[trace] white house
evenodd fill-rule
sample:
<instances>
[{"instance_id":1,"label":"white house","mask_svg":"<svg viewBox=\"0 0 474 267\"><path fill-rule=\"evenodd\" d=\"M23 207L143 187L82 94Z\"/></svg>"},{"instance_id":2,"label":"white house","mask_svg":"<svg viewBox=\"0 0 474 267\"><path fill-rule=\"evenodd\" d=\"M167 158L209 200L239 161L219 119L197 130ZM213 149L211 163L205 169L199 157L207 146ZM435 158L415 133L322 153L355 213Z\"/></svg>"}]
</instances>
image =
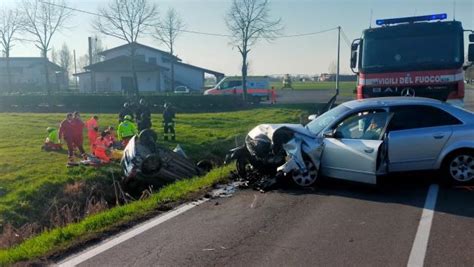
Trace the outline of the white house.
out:
<instances>
[{"instance_id":1,"label":"white house","mask_svg":"<svg viewBox=\"0 0 474 267\"><path fill-rule=\"evenodd\" d=\"M171 61L174 60L175 80L175 86L183 85L187 86L190 90L199 91L204 88L205 76L206 73L216 76L217 80L225 76L223 73L183 63L180 58L171 55L167 52L137 43L133 43L120 46L104 51L100 54L103 58L103 61L84 67L85 72L74 74L79 80L79 88L81 92L130 92L133 88L133 75L131 69L132 64L131 51L132 44L136 52L135 53L134 63L137 76L138 87L140 91L157 92L171 90Z\"/></svg>"},{"instance_id":2,"label":"white house","mask_svg":"<svg viewBox=\"0 0 474 267\"><path fill-rule=\"evenodd\" d=\"M8 79L7 58L0 58L0 92L11 91L46 91L46 80L44 64L45 60L48 67L48 72L50 84L50 88L52 91L64 89L67 86L64 78L64 73L61 67L57 65L42 57L10 57L9 59L11 88L8 88Z\"/></svg>"}]
</instances>

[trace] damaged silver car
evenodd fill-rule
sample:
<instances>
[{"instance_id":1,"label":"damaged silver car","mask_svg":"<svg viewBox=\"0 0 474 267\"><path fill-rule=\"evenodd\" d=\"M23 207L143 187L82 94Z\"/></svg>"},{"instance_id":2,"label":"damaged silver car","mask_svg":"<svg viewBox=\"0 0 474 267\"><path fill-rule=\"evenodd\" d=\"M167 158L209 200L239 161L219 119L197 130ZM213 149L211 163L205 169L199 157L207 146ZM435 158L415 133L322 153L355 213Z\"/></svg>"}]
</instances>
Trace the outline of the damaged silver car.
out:
<instances>
[{"instance_id":1,"label":"damaged silver car","mask_svg":"<svg viewBox=\"0 0 474 267\"><path fill-rule=\"evenodd\" d=\"M396 172L427 170L439 170L442 174L442 178L451 183L464 184L474 181L474 113L432 99L418 98L392 97L394 98L376 98L346 102L328 111L317 117L305 126L293 124L262 124L251 130L245 139L245 145L232 150L227 159L235 159L239 176L246 177L251 171L264 175L281 175L291 177L296 184L303 186L312 185L320 175L335 178L372 184L376 184L378 176Z\"/></svg>"}]
</instances>

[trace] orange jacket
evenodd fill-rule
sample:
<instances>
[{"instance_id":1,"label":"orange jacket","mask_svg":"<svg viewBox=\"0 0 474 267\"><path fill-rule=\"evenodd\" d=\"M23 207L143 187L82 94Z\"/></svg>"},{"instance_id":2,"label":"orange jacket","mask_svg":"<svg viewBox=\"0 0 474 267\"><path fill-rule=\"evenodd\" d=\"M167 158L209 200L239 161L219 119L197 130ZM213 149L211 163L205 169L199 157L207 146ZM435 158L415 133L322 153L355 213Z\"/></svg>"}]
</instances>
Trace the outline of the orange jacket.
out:
<instances>
[{"instance_id":1,"label":"orange jacket","mask_svg":"<svg viewBox=\"0 0 474 267\"><path fill-rule=\"evenodd\" d=\"M98 124L97 120L92 117L92 118L86 121L85 125L88 131L88 133L90 133L97 132L98 130Z\"/></svg>"}]
</instances>

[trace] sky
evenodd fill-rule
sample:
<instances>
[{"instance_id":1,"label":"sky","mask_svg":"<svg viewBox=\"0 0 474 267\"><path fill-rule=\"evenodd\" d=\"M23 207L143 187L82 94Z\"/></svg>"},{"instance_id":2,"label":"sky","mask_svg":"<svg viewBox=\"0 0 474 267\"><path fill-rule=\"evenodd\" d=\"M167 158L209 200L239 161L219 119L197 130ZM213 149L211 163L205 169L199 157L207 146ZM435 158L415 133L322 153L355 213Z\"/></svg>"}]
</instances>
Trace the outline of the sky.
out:
<instances>
[{"instance_id":1,"label":"sky","mask_svg":"<svg viewBox=\"0 0 474 267\"><path fill-rule=\"evenodd\" d=\"M273 18L281 18L284 29L282 34L287 35L322 31L340 26L351 41L360 36L363 30L369 27L370 23L374 26L376 19L440 13L448 13L448 19L452 20L455 12L455 19L462 22L465 29L474 29L474 0L270 0L270 13ZM336 61L337 49L337 30L315 35L280 39L269 42L262 40L255 45L249 55L249 74L254 75L301 74L313 75L328 71L330 64ZM240 73L241 57L237 49L231 45L229 38L184 33L177 39L175 52L184 62L231 75ZM229 33L225 23L226 16L232 0L149 0L156 3L160 14L164 15L169 7L174 7L184 21L187 30L227 34ZM68 21L69 28L54 36L52 45L58 50L65 42L71 50L76 50L77 57L87 53L87 37L97 35L101 38L104 45L109 49L125 43L121 40L101 35L92 28L91 22L96 18L92 15L75 12L72 18ZM105 7L109 0L68 0L68 6L95 13L99 7ZM39 50L31 43L26 42L16 44L10 56L39 56ZM348 43L341 37L341 56L340 61L341 73L351 74L349 66L350 47ZM138 40L141 43L165 50L165 46L152 38L150 34L145 34ZM0 0L0 8L20 5L20 0Z\"/></svg>"}]
</instances>

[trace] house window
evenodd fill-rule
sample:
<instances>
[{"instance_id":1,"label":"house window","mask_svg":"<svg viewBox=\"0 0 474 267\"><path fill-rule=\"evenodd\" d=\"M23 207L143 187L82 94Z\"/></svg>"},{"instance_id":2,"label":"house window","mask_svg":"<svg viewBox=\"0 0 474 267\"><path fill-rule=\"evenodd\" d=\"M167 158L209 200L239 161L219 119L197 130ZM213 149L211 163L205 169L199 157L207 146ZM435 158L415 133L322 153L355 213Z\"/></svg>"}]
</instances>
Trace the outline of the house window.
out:
<instances>
[{"instance_id":1,"label":"house window","mask_svg":"<svg viewBox=\"0 0 474 267\"><path fill-rule=\"evenodd\" d=\"M156 65L157 63L157 58L155 57L149 57L148 60L149 63L154 64Z\"/></svg>"},{"instance_id":2,"label":"house window","mask_svg":"<svg viewBox=\"0 0 474 267\"><path fill-rule=\"evenodd\" d=\"M170 63L170 58L168 57L162 57L162 62L165 63Z\"/></svg>"}]
</instances>

